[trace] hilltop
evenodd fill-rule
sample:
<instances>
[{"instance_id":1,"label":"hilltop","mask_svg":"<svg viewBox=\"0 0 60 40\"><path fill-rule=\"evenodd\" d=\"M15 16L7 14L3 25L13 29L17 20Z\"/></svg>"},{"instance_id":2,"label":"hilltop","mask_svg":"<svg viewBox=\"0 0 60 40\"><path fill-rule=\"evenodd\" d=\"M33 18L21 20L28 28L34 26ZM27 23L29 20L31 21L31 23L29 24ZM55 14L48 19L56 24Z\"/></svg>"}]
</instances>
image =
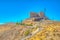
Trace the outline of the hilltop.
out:
<instances>
[{"instance_id":1,"label":"hilltop","mask_svg":"<svg viewBox=\"0 0 60 40\"><path fill-rule=\"evenodd\" d=\"M38 13L30 12L30 18L28 18L24 20L20 23L9 23L2 25L0 25L0 40L60 40L60 22L50 20L45 16L43 12Z\"/></svg>"}]
</instances>

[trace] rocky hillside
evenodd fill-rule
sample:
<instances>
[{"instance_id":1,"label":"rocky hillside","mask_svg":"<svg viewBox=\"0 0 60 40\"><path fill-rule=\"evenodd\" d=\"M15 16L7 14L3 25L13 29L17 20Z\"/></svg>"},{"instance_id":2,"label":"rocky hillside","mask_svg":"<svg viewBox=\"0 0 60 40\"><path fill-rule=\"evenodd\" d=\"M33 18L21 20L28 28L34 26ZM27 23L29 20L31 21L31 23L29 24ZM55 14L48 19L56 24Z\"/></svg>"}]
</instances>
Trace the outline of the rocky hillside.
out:
<instances>
[{"instance_id":1,"label":"rocky hillside","mask_svg":"<svg viewBox=\"0 0 60 40\"><path fill-rule=\"evenodd\" d=\"M47 18L43 13L43 12L38 13L40 14L36 14L32 12L30 14L30 18L24 20L20 23L9 23L2 25L0 25L0 40L60 40L60 22L48 20Z\"/></svg>"}]
</instances>

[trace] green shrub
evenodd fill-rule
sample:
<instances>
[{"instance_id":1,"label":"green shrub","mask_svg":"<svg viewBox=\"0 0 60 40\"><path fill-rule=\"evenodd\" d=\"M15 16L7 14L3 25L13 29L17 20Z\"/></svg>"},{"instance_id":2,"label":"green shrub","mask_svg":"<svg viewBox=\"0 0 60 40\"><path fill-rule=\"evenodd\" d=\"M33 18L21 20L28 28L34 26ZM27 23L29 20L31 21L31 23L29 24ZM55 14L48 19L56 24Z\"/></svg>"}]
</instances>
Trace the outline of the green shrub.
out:
<instances>
[{"instance_id":1,"label":"green shrub","mask_svg":"<svg viewBox=\"0 0 60 40\"><path fill-rule=\"evenodd\" d=\"M19 25L21 23L16 22L16 25Z\"/></svg>"},{"instance_id":2,"label":"green shrub","mask_svg":"<svg viewBox=\"0 0 60 40\"><path fill-rule=\"evenodd\" d=\"M30 25L26 25L28 26L32 26L32 24L28 24Z\"/></svg>"},{"instance_id":3,"label":"green shrub","mask_svg":"<svg viewBox=\"0 0 60 40\"><path fill-rule=\"evenodd\" d=\"M29 30L27 30L29 29L25 30L24 34L26 37L29 33Z\"/></svg>"}]
</instances>

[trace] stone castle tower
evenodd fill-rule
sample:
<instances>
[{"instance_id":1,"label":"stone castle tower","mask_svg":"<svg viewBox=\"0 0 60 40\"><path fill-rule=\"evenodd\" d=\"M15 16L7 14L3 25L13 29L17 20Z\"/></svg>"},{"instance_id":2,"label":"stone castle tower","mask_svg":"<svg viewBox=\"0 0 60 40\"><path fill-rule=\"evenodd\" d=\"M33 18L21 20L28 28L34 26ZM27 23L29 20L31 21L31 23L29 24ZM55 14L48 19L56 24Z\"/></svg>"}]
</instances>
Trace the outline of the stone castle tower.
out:
<instances>
[{"instance_id":1,"label":"stone castle tower","mask_svg":"<svg viewBox=\"0 0 60 40\"><path fill-rule=\"evenodd\" d=\"M30 18L37 17L44 17L44 13L42 12L39 13L39 14L32 12L30 12Z\"/></svg>"},{"instance_id":2,"label":"stone castle tower","mask_svg":"<svg viewBox=\"0 0 60 40\"><path fill-rule=\"evenodd\" d=\"M41 12L37 14L38 13L30 12L30 18L34 18L36 20L34 21L39 21L43 19L47 19L44 14L44 12Z\"/></svg>"}]
</instances>

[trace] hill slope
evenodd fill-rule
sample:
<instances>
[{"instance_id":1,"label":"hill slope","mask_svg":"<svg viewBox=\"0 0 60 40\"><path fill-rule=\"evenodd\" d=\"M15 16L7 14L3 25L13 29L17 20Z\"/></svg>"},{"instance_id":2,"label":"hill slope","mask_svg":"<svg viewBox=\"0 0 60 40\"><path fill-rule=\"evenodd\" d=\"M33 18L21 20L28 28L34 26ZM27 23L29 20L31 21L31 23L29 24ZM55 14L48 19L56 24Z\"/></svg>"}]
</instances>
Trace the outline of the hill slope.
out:
<instances>
[{"instance_id":1,"label":"hill slope","mask_svg":"<svg viewBox=\"0 0 60 40\"><path fill-rule=\"evenodd\" d=\"M41 11L41 14L36 14L32 13L30 14L30 18L27 19L22 21L21 23L15 23L17 24L13 23L9 23L2 25L0 25L0 40L60 40L60 22L52 21L47 19L42 13ZM32 14L33 14L33 15L32 16Z\"/></svg>"}]
</instances>

